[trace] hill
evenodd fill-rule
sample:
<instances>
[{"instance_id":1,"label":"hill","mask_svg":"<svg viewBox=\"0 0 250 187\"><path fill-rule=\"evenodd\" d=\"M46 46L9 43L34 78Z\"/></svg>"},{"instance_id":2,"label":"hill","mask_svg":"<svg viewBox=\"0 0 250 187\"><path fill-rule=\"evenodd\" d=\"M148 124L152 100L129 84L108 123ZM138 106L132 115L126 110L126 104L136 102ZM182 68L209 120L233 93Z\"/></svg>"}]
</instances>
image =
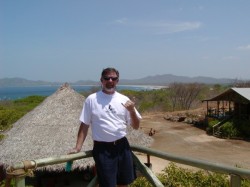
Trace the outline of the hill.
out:
<instances>
[{"instance_id":1,"label":"hill","mask_svg":"<svg viewBox=\"0 0 250 187\"><path fill-rule=\"evenodd\" d=\"M226 79L228 78L218 79L210 77L206 77L200 76L196 77L178 76L170 74L163 74L165 75L148 76L144 78L131 80L126 79L122 79L120 82L120 84L137 84L142 85L140 84L153 85L167 85L174 82L183 83L195 83L214 84L229 84L234 82L236 80L232 79Z\"/></svg>"},{"instance_id":2,"label":"hill","mask_svg":"<svg viewBox=\"0 0 250 187\"><path fill-rule=\"evenodd\" d=\"M137 79L121 79L120 82L121 85L165 85L163 86L169 85L169 84L174 82L183 83L193 83L216 84L230 84L236 81L234 80L236 79L231 79L225 78L219 79L210 77L206 77L200 76L196 77L178 76L170 74L164 74L166 75L162 75L148 76L143 78ZM36 81L29 80L22 78L2 78L4 79L0 79L0 87L17 86L33 86L54 85L61 85L64 83L62 82L49 82L40 80ZM78 80L80 81L72 82L68 82L72 85L96 85L99 83L98 82L90 80Z\"/></svg>"},{"instance_id":3,"label":"hill","mask_svg":"<svg viewBox=\"0 0 250 187\"><path fill-rule=\"evenodd\" d=\"M53 82L49 82L40 80L36 81L29 80L22 78L2 78L4 79L0 79L0 87L17 86L36 86L51 85L55 85L59 84L59 85L62 83Z\"/></svg>"}]
</instances>

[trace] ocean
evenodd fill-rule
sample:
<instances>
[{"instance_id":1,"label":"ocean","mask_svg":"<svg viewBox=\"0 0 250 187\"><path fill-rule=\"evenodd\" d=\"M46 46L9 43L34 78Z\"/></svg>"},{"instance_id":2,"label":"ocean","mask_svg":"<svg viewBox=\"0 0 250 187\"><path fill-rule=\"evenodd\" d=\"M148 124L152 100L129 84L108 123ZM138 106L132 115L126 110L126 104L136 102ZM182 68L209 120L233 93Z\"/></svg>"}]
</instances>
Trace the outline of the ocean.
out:
<instances>
[{"instance_id":1,"label":"ocean","mask_svg":"<svg viewBox=\"0 0 250 187\"><path fill-rule=\"evenodd\" d=\"M0 87L0 100L12 100L19 99L33 95L46 96L48 96L52 94L58 89L61 87L59 86L29 86L25 87ZM130 90L138 90L136 91L145 90L157 89L161 87L154 86L128 85L119 85L118 87L117 85L117 90L125 90L123 89ZM78 92L90 91L92 89L98 87L95 85L83 85L75 86L71 85L72 88Z\"/></svg>"}]
</instances>

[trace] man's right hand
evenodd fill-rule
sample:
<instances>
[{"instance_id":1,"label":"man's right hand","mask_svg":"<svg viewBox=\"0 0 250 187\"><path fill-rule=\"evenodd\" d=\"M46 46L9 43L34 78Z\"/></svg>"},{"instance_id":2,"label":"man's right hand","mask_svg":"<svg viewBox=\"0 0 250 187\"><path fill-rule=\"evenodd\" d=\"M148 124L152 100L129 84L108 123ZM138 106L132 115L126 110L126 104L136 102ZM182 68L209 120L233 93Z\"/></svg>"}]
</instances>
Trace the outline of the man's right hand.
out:
<instances>
[{"instance_id":1,"label":"man's right hand","mask_svg":"<svg viewBox=\"0 0 250 187\"><path fill-rule=\"evenodd\" d=\"M81 152L75 148L71 150L67 153L70 154L75 154L79 152Z\"/></svg>"}]
</instances>

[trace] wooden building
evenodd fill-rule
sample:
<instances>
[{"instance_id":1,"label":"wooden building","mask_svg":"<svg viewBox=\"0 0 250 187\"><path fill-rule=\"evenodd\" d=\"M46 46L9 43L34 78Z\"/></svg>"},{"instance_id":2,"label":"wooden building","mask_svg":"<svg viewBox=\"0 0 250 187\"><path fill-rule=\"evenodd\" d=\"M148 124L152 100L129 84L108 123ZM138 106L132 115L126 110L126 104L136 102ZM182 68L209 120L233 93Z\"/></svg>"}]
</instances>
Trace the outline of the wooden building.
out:
<instances>
[{"instance_id":1,"label":"wooden building","mask_svg":"<svg viewBox=\"0 0 250 187\"><path fill-rule=\"evenodd\" d=\"M203 101L207 102L207 116L212 117L219 118L219 119L227 117L232 116L235 118L246 119L250 119L250 88L230 88L224 92L212 98L204 100Z\"/></svg>"}]
</instances>

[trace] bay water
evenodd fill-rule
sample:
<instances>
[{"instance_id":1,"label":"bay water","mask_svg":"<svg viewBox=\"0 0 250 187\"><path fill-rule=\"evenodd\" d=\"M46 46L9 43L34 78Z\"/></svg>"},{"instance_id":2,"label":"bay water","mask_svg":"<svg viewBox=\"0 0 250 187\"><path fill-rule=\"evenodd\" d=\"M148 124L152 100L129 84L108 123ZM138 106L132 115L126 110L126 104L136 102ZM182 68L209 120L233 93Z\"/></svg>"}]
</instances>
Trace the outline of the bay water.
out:
<instances>
[{"instance_id":1,"label":"bay water","mask_svg":"<svg viewBox=\"0 0 250 187\"><path fill-rule=\"evenodd\" d=\"M26 87L0 87L0 100L12 100L19 99L33 95L46 96L48 96L54 93L58 89L62 86L28 86ZM138 90L136 91L145 90L156 89L159 87L155 86L151 86L131 85L119 85L118 87L117 85L117 90ZM80 93L81 92L90 91L93 89L97 90L95 89L101 88L96 85L82 85L74 86L76 85L71 85L71 88Z\"/></svg>"}]
</instances>

